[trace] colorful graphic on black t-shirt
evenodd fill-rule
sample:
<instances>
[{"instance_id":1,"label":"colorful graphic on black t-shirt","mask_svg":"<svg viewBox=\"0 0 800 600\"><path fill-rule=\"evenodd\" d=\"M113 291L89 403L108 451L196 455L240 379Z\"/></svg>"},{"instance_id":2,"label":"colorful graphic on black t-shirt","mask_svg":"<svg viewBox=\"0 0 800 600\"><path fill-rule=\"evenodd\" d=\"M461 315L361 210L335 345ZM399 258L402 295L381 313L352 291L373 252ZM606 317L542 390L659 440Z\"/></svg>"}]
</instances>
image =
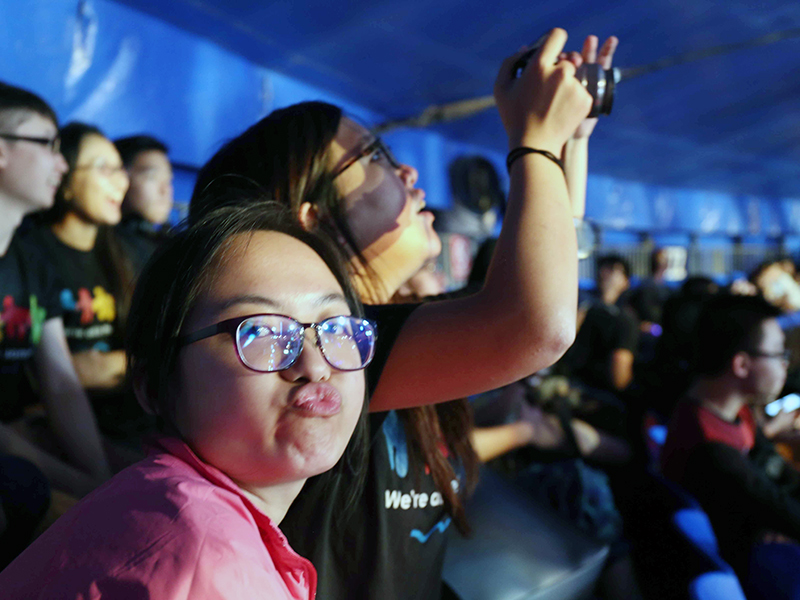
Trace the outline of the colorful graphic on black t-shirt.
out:
<instances>
[{"instance_id":1,"label":"colorful graphic on black t-shirt","mask_svg":"<svg viewBox=\"0 0 800 600\"><path fill-rule=\"evenodd\" d=\"M58 298L63 317L65 334L71 352L75 353L90 350L109 351L120 347L117 329L117 311L114 295L110 293L111 283L104 267L100 249L96 246L88 251L75 249L61 242L48 226L39 226L27 233L29 239L44 249L48 258L58 274L60 284Z\"/></svg>"},{"instance_id":2,"label":"colorful graphic on black t-shirt","mask_svg":"<svg viewBox=\"0 0 800 600\"><path fill-rule=\"evenodd\" d=\"M96 284L91 291L84 287L78 288L76 293L66 287L60 291L60 299L65 318L65 332L68 340L72 343L78 340L84 340L84 344L89 344L91 348L100 351L110 351L111 347L108 338L114 334L114 328L113 323L116 318L116 306L114 297L101 286Z\"/></svg>"},{"instance_id":3,"label":"colorful graphic on black t-shirt","mask_svg":"<svg viewBox=\"0 0 800 600\"><path fill-rule=\"evenodd\" d=\"M45 308L41 307L35 294L29 295L29 308L17 306L15 298L9 294L4 297L2 303L2 311L0 311L0 343L5 341L22 343L28 346L36 346L40 341L44 322L48 313ZM4 347L4 359L20 360L19 358L9 357L9 352L13 353L19 349ZM33 348L26 348L32 355ZM26 356L23 360L30 357Z\"/></svg>"},{"instance_id":4,"label":"colorful graphic on black t-shirt","mask_svg":"<svg viewBox=\"0 0 800 600\"><path fill-rule=\"evenodd\" d=\"M406 434L403 425L395 411L389 411L381 427L388 455L390 469L399 477L405 479L409 471L409 459ZM444 498L439 490L430 492L399 489L385 489L385 509L390 510L409 510L444 507ZM450 516L445 516L435 523L429 531L425 532L413 527L410 532L410 537L424 544L437 532L443 534L452 522ZM458 481L453 479L452 484L457 492L458 486ZM425 465L425 475L429 477L430 469Z\"/></svg>"},{"instance_id":5,"label":"colorful graphic on black t-shirt","mask_svg":"<svg viewBox=\"0 0 800 600\"><path fill-rule=\"evenodd\" d=\"M4 256L0 256L0 388L3 392L0 398L0 420L7 421L20 417L25 404L37 400L24 374L23 366L33 359L36 349L42 339L45 321L61 314L58 298L55 272L37 246L31 244L15 235Z\"/></svg>"}]
</instances>

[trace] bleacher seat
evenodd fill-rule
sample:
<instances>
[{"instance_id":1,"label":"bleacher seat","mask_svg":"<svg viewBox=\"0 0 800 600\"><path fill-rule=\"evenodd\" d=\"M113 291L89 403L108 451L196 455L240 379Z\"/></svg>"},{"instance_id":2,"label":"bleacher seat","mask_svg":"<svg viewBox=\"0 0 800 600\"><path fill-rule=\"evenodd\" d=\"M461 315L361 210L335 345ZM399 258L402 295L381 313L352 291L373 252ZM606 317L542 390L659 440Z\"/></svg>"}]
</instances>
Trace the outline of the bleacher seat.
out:
<instances>
[{"instance_id":1,"label":"bleacher seat","mask_svg":"<svg viewBox=\"0 0 800 600\"><path fill-rule=\"evenodd\" d=\"M751 600L800 600L800 545L787 543L767 543L756 545L751 553L748 580L743 582L747 593L747 597Z\"/></svg>"},{"instance_id":2,"label":"bleacher seat","mask_svg":"<svg viewBox=\"0 0 800 600\"><path fill-rule=\"evenodd\" d=\"M646 472L628 493L628 502L623 511L627 529L634 547L633 555L642 588L647 596L661 600L686 598L688 586L701 575L711 572L727 573L734 577L732 569L718 554L716 538L707 517L695 499L678 486L654 472Z\"/></svg>"},{"instance_id":3,"label":"bleacher seat","mask_svg":"<svg viewBox=\"0 0 800 600\"><path fill-rule=\"evenodd\" d=\"M488 469L483 469L479 486L467 505L467 515L474 534L469 538L462 538L457 532L451 533L444 566L444 580L462 600L573 600L589 598L608 555L608 548L591 539L574 525Z\"/></svg>"},{"instance_id":4,"label":"bleacher seat","mask_svg":"<svg viewBox=\"0 0 800 600\"><path fill-rule=\"evenodd\" d=\"M709 572L700 575L693 580L689 586L689 596L690 600L747 600L738 580L734 574L730 572Z\"/></svg>"}]
</instances>

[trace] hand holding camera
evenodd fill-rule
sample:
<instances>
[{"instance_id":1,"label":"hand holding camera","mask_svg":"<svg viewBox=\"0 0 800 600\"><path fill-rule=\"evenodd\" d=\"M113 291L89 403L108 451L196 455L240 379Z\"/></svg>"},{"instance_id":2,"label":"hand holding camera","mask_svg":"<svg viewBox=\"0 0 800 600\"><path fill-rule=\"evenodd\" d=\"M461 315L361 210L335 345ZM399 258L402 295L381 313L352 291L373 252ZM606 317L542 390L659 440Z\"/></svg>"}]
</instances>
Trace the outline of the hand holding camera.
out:
<instances>
[{"instance_id":1,"label":"hand holding camera","mask_svg":"<svg viewBox=\"0 0 800 600\"><path fill-rule=\"evenodd\" d=\"M570 60L558 60L567 39L567 32L557 27L549 33L539 48L533 49L524 48L504 61L495 83L494 93L501 119L508 135L510 148L525 146L542 149L559 156L563 146L590 112L593 100L579 80L575 77L576 67Z\"/></svg>"}]
</instances>

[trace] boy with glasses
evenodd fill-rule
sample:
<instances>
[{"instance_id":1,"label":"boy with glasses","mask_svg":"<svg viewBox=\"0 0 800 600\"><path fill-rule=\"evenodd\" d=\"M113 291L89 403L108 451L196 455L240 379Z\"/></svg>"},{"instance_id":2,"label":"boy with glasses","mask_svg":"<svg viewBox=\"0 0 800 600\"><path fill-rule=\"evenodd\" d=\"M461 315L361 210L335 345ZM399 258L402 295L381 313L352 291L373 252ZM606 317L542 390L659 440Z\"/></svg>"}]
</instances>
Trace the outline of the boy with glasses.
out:
<instances>
[{"instance_id":1,"label":"boy with glasses","mask_svg":"<svg viewBox=\"0 0 800 600\"><path fill-rule=\"evenodd\" d=\"M695 330L695 380L674 412L661 458L664 475L682 486L697 498L709 517L718 538L721 554L742 578L747 572L751 548L769 533L800 540L800 474L778 454L756 423L751 410L775 400L783 388L788 362L783 333L776 319L780 312L761 297L722 295L707 301L699 316Z\"/></svg>"},{"instance_id":2,"label":"boy with glasses","mask_svg":"<svg viewBox=\"0 0 800 600\"><path fill-rule=\"evenodd\" d=\"M24 216L50 207L67 166L59 151L58 127L55 113L41 98L23 89L0 83L0 243L0 390L0 452L23 457L39 467L54 487L78 496L86 494L98 483L111 475L89 403L75 372L66 343L56 282L56 275L42 255L39 248L15 234ZM38 399L43 403L60 450L70 459L70 465L29 442L9 424L20 419L30 394L25 372L34 369Z\"/></svg>"}]
</instances>

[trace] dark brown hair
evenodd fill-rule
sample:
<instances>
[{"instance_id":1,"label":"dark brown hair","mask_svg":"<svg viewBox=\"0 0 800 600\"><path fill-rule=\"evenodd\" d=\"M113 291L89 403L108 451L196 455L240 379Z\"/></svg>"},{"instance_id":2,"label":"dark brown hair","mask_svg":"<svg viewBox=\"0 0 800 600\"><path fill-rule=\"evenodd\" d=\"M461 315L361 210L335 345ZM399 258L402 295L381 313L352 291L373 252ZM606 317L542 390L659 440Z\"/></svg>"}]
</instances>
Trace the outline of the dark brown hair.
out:
<instances>
[{"instance_id":1,"label":"dark brown hair","mask_svg":"<svg viewBox=\"0 0 800 600\"><path fill-rule=\"evenodd\" d=\"M243 202L241 206L227 206L208 213L189 227L164 241L145 266L133 295L126 338L129 377L141 400L158 417L161 429L174 434L178 432L174 424L175 404L171 388L180 348L179 337L183 332L183 326L200 296L209 285L218 264L232 258L225 253L233 236L261 231L275 231L292 236L312 248L326 264L336 278L354 315L361 315L363 311L338 253L326 239L304 231L284 206L262 199L258 202ZM353 504L360 493L365 473L367 442L366 400L359 421L345 453L331 472L348 471L355 482L349 495L344 501L345 508Z\"/></svg>"},{"instance_id":2,"label":"dark brown hair","mask_svg":"<svg viewBox=\"0 0 800 600\"><path fill-rule=\"evenodd\" d=\"M697 320L694 339L694 372L698 375L708 377L717 377L730 368L731 361L739 351L756 351L761 342L762 324L769 319L777 318L782 312L760 296L742 296L730 294L721 294L709 299L704 305Z\"/></svg>"},{"instance_id":3,"label":"dark brown hair","mask_svg":"<svg viewBox=\"0 0 800 600\"><path fill-rule=\"evenodd\" d=\"M295 218L304 202L311 201L317 210L319 232L341 246L346 257L354 257L367 274L365 284L378 287L382 286L361 255L344 215L344 202L336 187L329 166L329 152L343 116L341 108L322 102L305 102L275 111L223 146L200 171L190 205L189 220L195 222L214 208L231 202L235 203L261 201L254 190L290 208ZM471 416L462 400L437 407L423 407L399 411L412 440L411 449L430 469L435 482L445 499L447 507L462 533L468 530L461 497L477 480L478 460L469 442ZM455 456L467 473L467 484L462 487L462 493L455 493L451 485L456 473L440 448L443 443ZM251 190L249 194L238 194L239 190Z\"/></svg>"},{"instance_id":4,"label":"dark brown hair","mask_svg":"<svg viewBox=\"0 0 800 600\"><path fill-rule=\"evenodd\" d=\"M15 127L27 118L26 113L34 113L50 120L57 126L58 120L54 111L41 97L27 90L0 82L0 128ZM15 116L11 113L20 113Z\"/></svg>"},{"instance_id":5,"label":"dark brown hair","mask_svg":"<svg viewBox=\"0 0 800 600\"><path fill-rule=\"evenodd\" d=\"M110 292L115 299L118 329L124 332L135 279L135 268L112 226L99 225L95 246L100 265L111 286ZM69 188L78 160L82 142L89 135L105 136L97 127L79 122L73 122L66 125L60 130L61 152L70 168L63 178L55 196L55 200L52 207L37 217L37 221L49 225L61 222L69 211L74 209L65 197L65 191Z\"/></svg>"}]
</instances>

